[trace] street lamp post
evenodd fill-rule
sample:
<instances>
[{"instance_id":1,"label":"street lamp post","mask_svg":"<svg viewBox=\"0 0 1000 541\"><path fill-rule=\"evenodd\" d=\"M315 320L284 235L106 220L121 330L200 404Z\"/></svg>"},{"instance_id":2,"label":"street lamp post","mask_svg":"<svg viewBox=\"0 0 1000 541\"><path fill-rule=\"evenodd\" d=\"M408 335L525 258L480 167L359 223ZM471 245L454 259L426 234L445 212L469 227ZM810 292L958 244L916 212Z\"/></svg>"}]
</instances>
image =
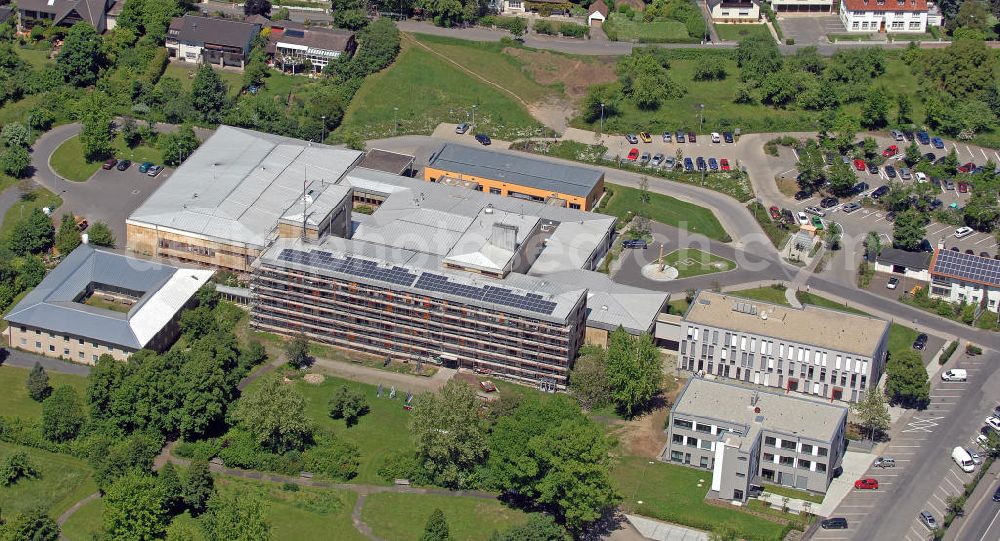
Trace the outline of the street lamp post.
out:
<instances>
[{"instance_id":1,"label":"street lamp post","mask_svg":"<svg viewBox=\"0 0 1000 541\"><path fill-rule=\"evenodd\" d=\"M394 136L399 134L398 133L398 107L394 107Z\"/></svg>"},{"instance_id":2,"label":"street lamp post","mask_svg":"<svg viewBox=\"0 0 1000 541\"><path fill-rule=\"evenodd\" d=\"M472 125L474 131L476 127L476 122L475 117L477 105L473 103L472 108Z\"/></svg>"},{"instance_id":3,"label":"street lamp post","mask_svg":"<svg viewBox=\"0 0 1000 541\"><path fill-rule=\"evenodd\" d=\"M601 110L600 125L600 130L601 134L603 134L603 130L604 114L605 105L602 101L602 103L600 103Z\"/></svg>"},{"instance_id":4,"label":"street lamp post","mask_svg":"<svg viewBox=\"0 0 1000 541\"><path fill-rule=\"evenodd\" d=\"M702 103L703 104L699 104L700 110L700 127L699 132L703 131L704 110L705 105Z\"/></svg>"},{"instance_id":5,"label":"street lamp post","mask_svg":"<svg viewBox=\"0 0 1000 541\"><path fill-rule=\"evenodd\" d=\"M324 143L325 141L325 125L326 115L322 115L321 117L322 121L321 134L321 138L320 143Z\"/></svg>"}]
</instances>

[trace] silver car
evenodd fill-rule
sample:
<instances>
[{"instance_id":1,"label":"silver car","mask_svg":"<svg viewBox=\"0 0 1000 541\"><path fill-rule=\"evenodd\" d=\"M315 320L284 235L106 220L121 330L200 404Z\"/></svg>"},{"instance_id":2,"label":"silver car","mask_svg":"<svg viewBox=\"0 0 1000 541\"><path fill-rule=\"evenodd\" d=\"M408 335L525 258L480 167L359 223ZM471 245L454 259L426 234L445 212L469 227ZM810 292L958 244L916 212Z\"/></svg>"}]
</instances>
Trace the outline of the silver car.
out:
<instances>
[{"instance_id":1,"label":"silver car","mask_svg":"<svg viewBox=\"0 0 1000 541\"><path fill-rule=\"evenodd\" d=\"M659 167L663 162L665 156L661 153L656 153L652 158L651 163L650 161L650 166L655 167Z\"/></svg>"},{"instance_id":2,"label":"silver car","mask_svg":"<svg viewBox=\"0 0 1000 541\"><path fill-rule=\"evenodd\" d=\"M911 180L912 176L910 170L907 168L900 168L899 170L899 174L902 180Z\"/></svg>"}]
</instances>

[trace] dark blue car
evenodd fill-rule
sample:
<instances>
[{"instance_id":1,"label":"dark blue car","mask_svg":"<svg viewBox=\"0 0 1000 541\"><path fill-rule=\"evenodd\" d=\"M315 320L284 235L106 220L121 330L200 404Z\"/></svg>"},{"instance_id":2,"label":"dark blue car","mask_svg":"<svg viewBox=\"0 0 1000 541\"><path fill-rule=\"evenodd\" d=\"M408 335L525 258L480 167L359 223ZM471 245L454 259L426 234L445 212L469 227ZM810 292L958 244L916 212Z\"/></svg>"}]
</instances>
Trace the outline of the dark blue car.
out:
<instances>
[{"instance_id":1,"label":"dark blue car","mask_svg":"<svg viewBox=\"0 0 1000 541\"><path fill-rule=\"evenodd\" d=\"M943 140L939 137L933 137L931 141L934 147L935 148L939 149L943 149L945 145L944 144Z\"/></svg>"},{"instance_id":2,"label":"dark blue car","mask_svg":"<svg viewBox=\"0 0 1000 541\"><path fill-rule=\"evenodd\" d=\"M690 157L685 157L684 160L684 171L689 172L693 171L694 167L692 160Z\"/></svg>"},{"instance_id":3,"label":"dark blue car","mask_svg":"<svg viewBox=\"0 0 1000 541\"><path fill-rule=\"evenodd\" d=\"M920 144L926 145L930 143L930 139L929 134L925 131L917 132L916 136Z\"/></svg>"},{"instance_id":4,"label":"dark blue car","mask_svg":"<svg viewBox=\"0 0 1000 541\"><path fill-rule=\"evenodd\" d=\"M702 157L697 157L696 160L697 170L702 171L706 170L706 162L704 158Z\"/></svg>"},{"instance_id":5,"label":"dark blue car","mask_svg":"<svg viewBox=\"0 0 1000 541\"><path fill-rule=\"evenodd\" d=\"M477 134L476 136L475 134L475 139L481 144L485 146L487 146L491 144L491 140L487 135L483 134Z\"/></svg>"}]
</instances>

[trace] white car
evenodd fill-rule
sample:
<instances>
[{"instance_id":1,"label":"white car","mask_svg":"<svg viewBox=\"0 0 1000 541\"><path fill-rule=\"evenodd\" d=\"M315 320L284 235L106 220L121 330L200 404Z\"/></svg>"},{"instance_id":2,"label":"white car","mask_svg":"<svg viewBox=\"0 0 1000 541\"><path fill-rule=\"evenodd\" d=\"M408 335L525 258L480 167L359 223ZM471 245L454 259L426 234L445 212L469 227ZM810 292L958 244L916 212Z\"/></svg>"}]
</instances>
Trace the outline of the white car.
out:
<instances>
[{"instance_id":1,"label":"white car","mask_svg":"<svg viewBox=\"0 0 1000 541\"><path fill-rule=\"evenodd\" d=\"M943 372L942 371L941 378L942 381L967 381L967 371L964 369L950 369Z\"/></svg>"},{"instance_id":2,"label":"white car","mask_svg":"<svg viewBox=\"0 0 1000 541\"><path fill-rule=\"evenodd\" d=\"M720 143L721 141L721 137L719 133L715 132L711 133L711 139L713 143Z\"/></svg>"},{"instance_id":3,"label":"white car","mask_svg":"<svg viewBox=\"0 0 1000 541\"><path fill-rule=\"evenodd\" d=\"M985 420L985 424L996 431L1000 431L1000 418L994 416L990 416Z\"/></svg>"},{"instance_id":4,"label":"white car","mask_svg":"<svg viewBox=\"0 0 1000 541\"><path fill-rule=\"evenodd\" d=\"M970 235L974 233L974 230L970 227L964 226L957 229L954 233L954 237L960 239Z\"/></svg>"},{"instance_id":5,"label":"white car","mask_svg":"<svg viewBox=\"0 0 1000 541\"><path fill-rule=\"evenodd\" d=\"M915 172L914 175L917 183L923 183L928 181L928 178L926 174L922 172Z\"/></svg>"},{"instance_id":6,"label":"white car","mask_svg":"<svg viewBox=\"0 0 1000 541\"><path fill-rule=\"evenodd\" d=\"M799 211L797 214L797 218L800 225L807 225L811 222L810 221L809 217L803 212Z\"/></svg>"}]
</instances>

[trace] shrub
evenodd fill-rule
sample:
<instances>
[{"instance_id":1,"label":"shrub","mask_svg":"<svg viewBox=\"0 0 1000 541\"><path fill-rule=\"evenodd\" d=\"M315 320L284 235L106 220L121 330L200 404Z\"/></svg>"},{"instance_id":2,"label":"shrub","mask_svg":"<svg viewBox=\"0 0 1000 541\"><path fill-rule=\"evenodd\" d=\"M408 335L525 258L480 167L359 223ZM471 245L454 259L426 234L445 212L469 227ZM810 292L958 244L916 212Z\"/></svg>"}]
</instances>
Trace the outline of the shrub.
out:
<instances>
[{"instance_id":1,"label":"shrub","mask_svg":"<svg viewBox=\"0 0 1000 541\"><path fill-rule=\"evenodd\" d=\"M9 456L0 467L0 485L7 487L12 485L22 478L36 478L40 474L37 468L25 452L19 451Z\"/></svg>"},{"instance_id":2,"label":"shrub","mask_svg":"<svg viewBox=\"0 0 1000 541\"><path fill-rule=\"evenodd\" d=\"M187 458L197 460L207 461L217 456L222 448L222 443L217 437L204 440L200 440L192 442L182 441L177 444L173 450L173 454L179 457Z\"/></svg>"},{"instance_id":3,"label":"shrub","mask_svg":"<svg viewBox=\"0 0 1000 541\"><path fill-rule=\"evenodd\" d=\"M360 464L358 449L352 443L339 439L334 439L330 441L323 441L303 453L303 460L306 471L320 474L324 476L343 481L350 480L357 475Z\"/></svg>"},{"instance_id":4,"label":"shrub","mask_svg":"<svg viewBox=\"0 0 1000 541\"><path fill-rule=\"evenodd\" d=\"M559 29L559 33L566 37L581 38L585 37L589 35L589 28L583 25L575 23L561 23L558 28Z\"/></svg>"},{"instance_id":5,"label":"shrub","mask_svg":"<svg viewBox=\"0 0 1000 541\"><path fill-rule=\"evenodd\" d=\"M967 354L973 356L981 355L982 351L981 347L971 344L967 344L965 349Z\"/></svg>"},{"instance_id":6,"label":"shrub","mask_svg":"<svg viewBox=\"0 0 1000 541\"><path fill-rule=\"evenodd\" d=\"M952 341L945 349L939 357L939 364L942 365L946 364L947 362L957 349L958 345L958 341Z\"/></svg>"},{"instance_id":7,"label":"shrub","mask_svg":"<svg viewBox=\"0 0 1000 541\"><path fill-rule=\"evenodd\" d=\"M541 20L536 20L533 25L535 32L539 34L550 35L555 35L557 32L556 26L553 22L549 21Z\"/></svg>"},{"instance_id":8,"label":"shrub","mask_svg":"<svg viewBox=\"0 0 1000 541\"><path fill-rule=\"evenodd\" d=\"M413 452L399 452L388 456L382 466L378 471L378 475L383 479L392 483L395 479L407 479L413 484L430 484L430 478L423 465L420 459Z\"/></svg>"}]
</instances>

